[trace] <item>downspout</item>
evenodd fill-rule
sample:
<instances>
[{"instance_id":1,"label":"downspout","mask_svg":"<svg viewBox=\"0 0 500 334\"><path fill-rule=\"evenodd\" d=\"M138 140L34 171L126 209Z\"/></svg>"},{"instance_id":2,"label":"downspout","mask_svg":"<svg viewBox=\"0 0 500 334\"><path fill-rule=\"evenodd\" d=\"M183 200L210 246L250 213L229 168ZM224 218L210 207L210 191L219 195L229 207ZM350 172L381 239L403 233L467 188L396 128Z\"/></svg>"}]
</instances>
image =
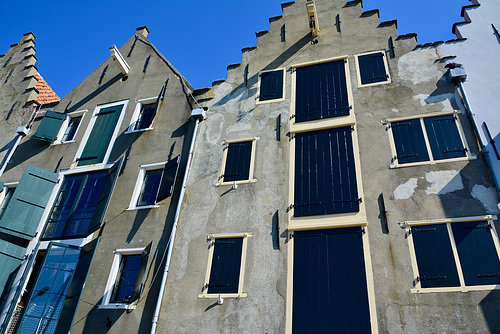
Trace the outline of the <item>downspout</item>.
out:
<instances>
[{"instance_id":1,"label":"downspout","mask_svg":"<svg viewBox=\"0 0 500 334\"><path fill-rule=\"evenodd\" d=\"M497 194L500 196L500 184L499 186L497 175L495 175L495 171L492 164L490 152L486 148L482 141L477 123L476 122L470 105L463 85L463 80L458 80L458 85L467 110L469 114L470 119L477 136L481 151L483 152L486 158L487 163L490 170L493 175L493 179L497 190Z\"/></svg>"},{"instance_id":2,"label":"downspout","mask_svg":"<svg viewBox=\"0 0 500 334\"><path fill-rule=\"evenodd\" d=\"M151 334L155 334L157 325L163 296L166 284L175 237L181 206L185 192L187 179L189 172L194 149L194 146L197 134L199 121L204 118L204 112L197 113L198 109L192 111L192 117L195 118L195 123L193 131L193 135L191 140L187 163L182 183L182 186L178 201L174 219L174 223L171 232L167 246L168 247L167 256L164 269L160 288L152 322Z\"/></svg>"}]
</instances>

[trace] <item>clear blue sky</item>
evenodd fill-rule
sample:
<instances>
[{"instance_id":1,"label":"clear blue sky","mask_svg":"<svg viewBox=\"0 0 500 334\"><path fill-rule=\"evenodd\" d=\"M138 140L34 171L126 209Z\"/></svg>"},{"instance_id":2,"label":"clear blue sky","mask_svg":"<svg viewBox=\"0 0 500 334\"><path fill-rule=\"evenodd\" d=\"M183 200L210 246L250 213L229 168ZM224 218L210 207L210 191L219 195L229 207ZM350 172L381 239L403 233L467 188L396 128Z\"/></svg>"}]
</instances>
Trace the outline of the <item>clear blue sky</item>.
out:
<instances>
[{"instance_id":1,"label":"clear blue sky","mask_svg":"<svg viewBox=\"0 0 500 334\"><path fill-rule=\"evenodd\" d=\"M214 80L225 79L227 65L241 62L241 48L256 45L255 32L269 29L269 17L282 15L280 0L150 0L134 1L130 0L112 1L101 0L71 1L50 0L42 1L25 0L21 2L0 0L1 10L0 54L7 52L10 44L17 43L25 32L32 32L36 35L37 65L39 72L61 98L65 95L110 56L109 47L113 45L121 46L133 36L137 27L147 25L151 31L148 38L159 50L187 79L196 88L209 87ZM363 10L380 9L380 21L398 19L398 34L418 33L418 42L423 43L456 38L451 32L452 23L464 20L460 15L462 6L471 4L470 0L363 0Z\"/></svg>"}]
</instances>

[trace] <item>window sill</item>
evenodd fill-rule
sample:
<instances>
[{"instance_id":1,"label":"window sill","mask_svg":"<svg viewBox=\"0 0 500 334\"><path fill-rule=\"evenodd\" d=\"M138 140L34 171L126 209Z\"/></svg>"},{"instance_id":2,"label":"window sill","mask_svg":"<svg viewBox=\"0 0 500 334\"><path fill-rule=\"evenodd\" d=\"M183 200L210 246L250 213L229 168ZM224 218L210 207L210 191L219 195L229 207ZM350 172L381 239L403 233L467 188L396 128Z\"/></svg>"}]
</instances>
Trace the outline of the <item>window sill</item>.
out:
<instances>
[{"instance_id":1,"label":"window sill","mask_svg":"<svg viewBox=\"0 0 500 334\"><path fill-rule=\"evenodd\" d=\"M112 303L108 304L100 305L99 304L98 309L109 309L107 310L114 309L121 309L132 310L136 308L136 305L134 304L127 304L115 303Z\"/></svg>"},{"instance_id":2,"label":"window sill","mask_svg":"<svg viewBox=\"0 0 500 334\"><path fill-rule=\"evenodd\" d=\"M222 298L232 298L234 299L245 298L247 297L247 293L224 293L220 294L198 294L198 299L215 299L219 298L219 295Z\"/></svg>"},{"instance_id":3,"label":"window sill","mask_svg":"<svg viewBox=\"0 0 500 334\"><path fill-rule=\"evenodd\" d=\"M409 163L401 164L395 163L391 163L390 167L391 169L407 167L419 166L428 165L432 165L441 163L454 162L473 160L477 159L477 155L472 155L470 156L462 157L458 158L444 159L439 160L427 161Z\"/></svg>"},{"instance_id":4,"label":"window sill","mask_svg":"<svg viewBox=\"0 0 500 334\"><path fill-rule=\"evenodd\" d=\"M233 185L235 184L237 185L242 184L246 184L253 183L257 182L257 179L253 179L251 180L242 180L226 182L225 181L221 182L217 182L216 185L217 186L229 185Z\"/></svg>"},{"instance_id":5,"label":"window sill","mask_svg":"<svg viewBox=\"0 0 500 334\"><path fill-rule=\"evenodd\" d=\"M410 289L411 294L412 293L422 293L445 292L464 292L481 291L485 291L500 290L500 285L478 285L476 286L471 286L451 287L447 287L425 288L414 288Z\"/></svg>"},{"instance_id":6,"label":"window sill","mask_svg":"<svg viewBox=\"0 0 500 334\"><path fill-rule=\"evenodd\" d=\"M125 134L129 134L136 133L144 132L146 131L153 130L153 127L149 127L149 128L134 130L129 130L125 131Z\"/></svg>"},{"instance_id":7,"label":"window sill","mask_svg":"<svg viewBox=\"0 0 500 334\"><path fill-rule=\"evenodd\" d=\"M130 211L136 210L147 209L156 208L160 206L158 205L154 204L156 205L139 206L126 208L128 209L125 210Z\"/></svg>"},{"instance_id":8,"label":"window sill","mask_svg":"<svg viewBox=\"0 0 500 334\"><path fill-rule=\"evenodd\" d=\"M375 86L387 84L391 83L391 81L389 78L388 80L377 82L376 83L362 84L360 83L358 86L358 88L361 88Z\"/></svg>"},{"instance_id":9,"label":"window sill","mask_svg":"<svg viewBox=\"0 0 500 334\"><path fill-rule=\"evenodd\" d=\"M257 98L256 100L256 104L263 104L275 102L280 102L285 101L285 97L281 97L283 98L273 99L261 101Z\"/></svg>"}]
</instances>

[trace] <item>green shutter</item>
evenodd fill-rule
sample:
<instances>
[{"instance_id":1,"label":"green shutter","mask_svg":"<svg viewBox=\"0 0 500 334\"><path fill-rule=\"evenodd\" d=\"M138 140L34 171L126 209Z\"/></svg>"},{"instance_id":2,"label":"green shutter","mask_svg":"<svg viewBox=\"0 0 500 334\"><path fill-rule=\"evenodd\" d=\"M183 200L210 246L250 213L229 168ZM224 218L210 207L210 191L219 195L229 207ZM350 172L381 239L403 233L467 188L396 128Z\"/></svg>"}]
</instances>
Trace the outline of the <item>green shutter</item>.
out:
<instances>
[{"instance_id":1,"label":"green shutter","mask_svg":"<svg viewBox=\"0 0 500 334\"><path fill-rule=\"evenodd\" d=\"M4 240L0 239L0 305L0 309L2 309L7 298L11 287L18 270L26 251L26 249L22 247L8 242Z\"/></svg>"},{"instance_id":2,"label":"green shutter","mask_svg":"<svg viewBox=\"0 0 500 334\"><path fill-rule=\"evenodd\" d=\"M81 251L76 269L69 287L66 293L66 297L64 303L59 319L55 333L70 333L74 318L80 302L80 297L89 273L97 246L99 242L100 238L96 238L84 246Z\"/></svg>"},{"instance_id":3,"label":"green shutter","mask_svg":"<svg viewBox=\"0 0 500 334\"><path fill-rule=\"evenodd\" d=\"M1 189L4 185L4 182L2 181L0 181L0 187ZM0 191L1 191L1 190L0 189Z\"/></svg>"},{"instance_id":4,"label":"green shutter","mask_svg":"<svg viewBox=\"0 0 500 334\"><path fill-rule=\"evenodd\" d=\"M66 116L65 114L59 113L52 111L46 111L45 115L40 124L33 138L44 141L51 142L55 140L62 124Z\"/></svg>"},{"instance_id":5,"label":"green shutter","mask_svg":"<svg viewBox=\"0 0 500 334\"><path fill-rule=\"evenodd\" d=\"M124 105L115 106L101 109L98 114L89 137L81 155L78 159L78 166L82 166L100 163L102 163L105 156L122 110Z\"/></svg>"},{"instance_id":6,"label":"green shutter","mask_svg":"<svg viewBox=\"0 0 500 334\"><path fill-rule=\"evenodd\" d=\"M32 165L28 165L8 205L0 222L0 232L6 233L14 236L26 239L31 239L35 234L38 225L53 189L58 179L58 174L53 173Z\"/></svg>"},{"instance_id":7,"label":"green shutter","mask_svg":"<svg viewBox=\"0 0 500 334\"><path fill-rule=\"evenodd\" d=\"M110 200L119 175L124 159L123 156L119 161L115 162L115 164L109 169L108 174L98 202L91 222L88 231L88 235L100 227L107 209Z\"/></svg>"}]
</instances>

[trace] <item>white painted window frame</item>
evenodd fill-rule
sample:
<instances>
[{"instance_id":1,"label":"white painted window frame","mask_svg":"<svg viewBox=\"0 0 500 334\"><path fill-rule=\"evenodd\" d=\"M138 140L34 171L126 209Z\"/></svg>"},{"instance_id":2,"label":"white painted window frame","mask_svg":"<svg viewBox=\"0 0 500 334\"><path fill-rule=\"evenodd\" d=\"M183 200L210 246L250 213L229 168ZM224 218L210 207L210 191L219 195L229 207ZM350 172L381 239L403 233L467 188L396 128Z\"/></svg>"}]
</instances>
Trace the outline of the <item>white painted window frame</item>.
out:
<instances>
[{"instance_id":1,"label":"white painted window frame","mask_svg":"<svg viewBox=\"0 0 500 334\"><path fill-rule=\"evenodd\" d=\"M132 302L131 304L123 303L111 303L110 301L113 291L119 270L122 259L124 255L135 255L142 254L146 247L141 248L118 249L114 250L114 257L112 265L101 304L98 307L98 309L126 309L131 310L136 308L136 303Z\"/></svg>"},{"instance_id":2,"label":"white painted window frame","mask_svg":"<svg viewBox=\"0 0 500 334\"><path fill-rule=\"evenodd\" d=\"M153 124L156 117L156 115L153 119L150 126L148 128L142 129L134 130L136 124L139 118L141 111L143 105L145 105L153 103L157 101L158 97L149 97L151 98L146 98L138 100L136 100L136 105L128 128L125 133L134 133L147 131L153 129Z\"/></svg>"},{"instance_id":3,"label":"white painted window frame","mask_svg":"<svg viewBox=\"0 0 500 334\"><path fill-rule=\"evenodd\" d=\"M407 221L399 223L403 226L406 227L412 267L414 276L413 287L409 290L413 293L449 292L458 292L481 291L500 290L500 285L480 285L466 286L458 252L451 226L451 224L463 222L486 221L490 224L491 228L490 230L493 242L499 258L500 260L500 244L498 234L492 220L497 220L497 216L491 215L487 215L485 216L477 216L458 218L453 218L435 219L419 221ZM413 241L413 234L409 233L411 226L434 225L436 224L446 224L450 241L459 278L460 286L456 287L444 287L422 288L421 283L416 278L420 276L416 257L415 247Z\"/></svg>"},{"instance_id":4,"label":"white painted window frame","mask_svg":"<svg viewBox=\"0 0 500 334\"><path fill-rule=\"evenodd\" d=\"M83 171L88 171L96 169L101 169L108 164L109 157L121 127L122 122L128 106L129 101L128 99L115 102L100 105L96 106L86 130L84 136L71 165L71 169L77 169ZM94 126L98 114L101 109L116 106L118 105L123 105L120 115L111 138L106 152L104 157L103 162L93 165L77 166L78 162L77 158L78 159L81 155L84 149Z\"/></svg>"},{"instance_id":5,"label":"white painted window frame","mask_svg":"<svg viewBox=\"0 0 500 334\"><path fill-rule=\"evenodd\" d=\"M84 109L86 110L77 111L67 114L65 119L62 124L58 133L56 139L52 144L53 145L57 145L65 143L69 143L76 142L76 135L77 135L83 121L83 119L85 115L88 111L88 109ZM63 141L62 139L69 125L71 119L73 118L77 118L79 117L81 118L74 135L73 139L68 141Z\"/></svg>"},{"instance_id":6,"label":"white painted window frame","mask_svg":"<svg viewBox=\"0 0 500 334\"><path fill-rule=\"evenodd\" d=\"M137 206L137 202L141 193L142 187L143 186L147 170L148 171L162 169L164 168L167 162L159 162L161 163L156 163L144 165L139 166L139 173L129 206L126 210L132 210L147 209L159 207L160 206L156 204L156 200L154 205Z\"/></svg>"}]
</instances>

